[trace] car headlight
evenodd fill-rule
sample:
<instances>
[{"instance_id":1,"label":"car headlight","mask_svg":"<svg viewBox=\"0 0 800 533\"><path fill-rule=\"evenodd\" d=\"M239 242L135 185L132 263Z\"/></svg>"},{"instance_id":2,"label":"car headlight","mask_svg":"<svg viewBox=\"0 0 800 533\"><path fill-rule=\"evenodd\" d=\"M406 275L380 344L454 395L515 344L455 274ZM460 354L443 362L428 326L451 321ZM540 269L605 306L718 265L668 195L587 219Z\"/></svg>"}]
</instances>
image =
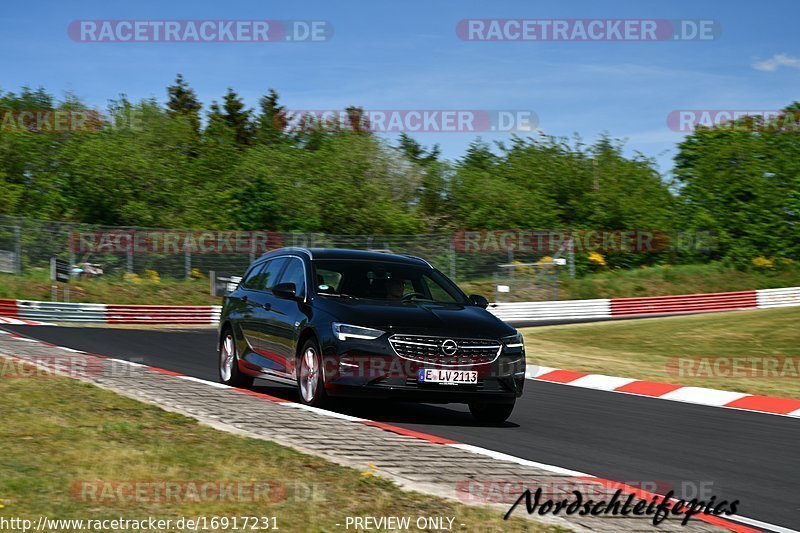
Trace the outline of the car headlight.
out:
<instances>
[{"instance_id":1,"label":"car headlight","mask_svg":"<svg viewBox=\"0 0 800 533\"><path fill-rule=\"evenodd\" d=\"M339 340L343 341L349 338L370 340L378 338L386 332L383 331L365 327L333 322L332 325L333 333Z\"/></svg>"},{"instance_id":2,"label":"car headlight","mask_svg":"<svg viewBox=\"0 0 800 533\"><path fill-rule=\"evenodd\" d=\"M518 333L511 336L505 337L501 339L506 348L524 348L524 340L522 334Z\"/></svg>"}]
</instances>

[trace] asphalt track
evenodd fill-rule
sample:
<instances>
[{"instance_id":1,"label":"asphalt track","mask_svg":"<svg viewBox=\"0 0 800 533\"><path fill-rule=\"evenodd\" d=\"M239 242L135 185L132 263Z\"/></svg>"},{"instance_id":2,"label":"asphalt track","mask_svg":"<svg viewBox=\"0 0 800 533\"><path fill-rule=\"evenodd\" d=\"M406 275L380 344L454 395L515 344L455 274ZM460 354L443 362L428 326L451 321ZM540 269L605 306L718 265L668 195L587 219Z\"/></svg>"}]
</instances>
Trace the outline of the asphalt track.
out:
<instances>
[{"instance_id":1,"label":"asphalt track","mask_svg":"<svg viewBox=\"0 0 800 533\"><path fill-rule=\"evenodd\" d=\"M506 427L492 428L476 426L464 405L364 404L349 402L335 408L349 414L386 422L543 463L550 464L632 484L675 489L676 495L690 498L703 493L717 495L717 501L740 499L738 515L789 528L800 529L800 421L792 418L625 395L530 380ZM150 330L32 326L3 326L21 334L70 348L140 362L216 382L215 330ZM259 391L293 400L297 397L294 389L258 380L255 385Z\"/></svg>"}]
</instances>

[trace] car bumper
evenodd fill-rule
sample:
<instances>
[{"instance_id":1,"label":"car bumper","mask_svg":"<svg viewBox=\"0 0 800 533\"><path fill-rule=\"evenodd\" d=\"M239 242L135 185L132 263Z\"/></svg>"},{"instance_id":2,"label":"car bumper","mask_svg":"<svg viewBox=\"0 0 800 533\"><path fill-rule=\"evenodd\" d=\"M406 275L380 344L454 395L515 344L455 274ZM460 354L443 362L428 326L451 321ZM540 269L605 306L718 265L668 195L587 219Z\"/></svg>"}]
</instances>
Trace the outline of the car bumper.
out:
<instances>
[{"instance_id":1,"label":"car bumper","mask_svg":"<svg viewBox=\"0 0 800 533\"><path fill-rule=\"evenodd\" d=\"M477 401L487 403L511 403L522 394L525 381L525 349L502 349L492 362L477 364L442 365L429 361L425 362L410 360L395 353L387 342L363 341L349 341L329 344L323 349L324 382L327 393L332 396L345 397L361 397L432 403L468 403ZM438 368L450 370L473 371L477 372L477 383L461 384L419 383L419 370Z\"/></svg>"}]
</instances>

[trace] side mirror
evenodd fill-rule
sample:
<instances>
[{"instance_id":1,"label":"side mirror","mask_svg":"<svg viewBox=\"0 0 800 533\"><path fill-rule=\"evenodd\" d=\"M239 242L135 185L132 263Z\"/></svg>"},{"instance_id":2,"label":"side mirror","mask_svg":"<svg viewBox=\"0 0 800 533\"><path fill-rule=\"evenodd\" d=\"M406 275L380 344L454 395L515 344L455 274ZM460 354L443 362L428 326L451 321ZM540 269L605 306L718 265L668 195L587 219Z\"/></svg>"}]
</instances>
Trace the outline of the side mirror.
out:
<instances>
[{"instance_id":1,"label":"side mirror","mask_svg":"<svg viewBox=\"0 0 800 533\"><path fill-rule=\"evenodd\" d=\"M272 292L276 297L284 299L296 299L296 287L294 283L290 282L276 284L272 289Z\"/></svg>"},{"instance_id":2,"label":"side mirror","mask_svg":"<svg viewBox=\"0 0 800 533\"><path fill-rule=\"evenodd\" d=\"M484 296L478 295L470 295L469 300L476 306L486 309L489 305L489 301Z\"/></svg>"}]
</instances>

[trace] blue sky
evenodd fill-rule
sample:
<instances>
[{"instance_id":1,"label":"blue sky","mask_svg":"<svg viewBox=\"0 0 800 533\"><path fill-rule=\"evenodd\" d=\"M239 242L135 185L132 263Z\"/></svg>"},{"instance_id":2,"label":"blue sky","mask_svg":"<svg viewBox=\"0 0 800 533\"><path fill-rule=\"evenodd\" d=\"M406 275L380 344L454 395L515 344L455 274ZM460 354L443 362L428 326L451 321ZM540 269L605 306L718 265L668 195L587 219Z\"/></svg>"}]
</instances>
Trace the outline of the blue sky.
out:
<instances>
[{"instance_id":1,"label":"blue sky","mask_svg":"<svg viewBox=\"0 0 800 533\"><path fill-rule=\"evenodd\" d=\"M576 132L589 141L602 132L628 139L628 148L657 158L662 172L670 169L675 145L684 136L667 128L666 116L675 109L778 109L800 98L795 90L800 80L800 41L796 28L800 4L791 0L739 4L727 1L526 1L408 0L401 2L338 0L281 2L248 0L201 2L196 0L148 1L41 1L33 3L9 0L4 3L0 40L0 90L17 91L22 85L41 86L58 95L70 90L88 104L104 108L108 100L124 92L132 99L154 96L163 101L166 87L180 71L205 103L221 98L227 87L234 87L252 108L269 87L277 89L285 106L297 109L335 109L354 104L370 109L512 109L536 111L543 132L569 136ZM79 43L68 39L67 26L74 19L308 19L329 21L336 33L330 41L322 43ZM713 41L661 42L467 42L457 39L455 25L463 18L628 18L715 19L722 27L721 37ZM447 158L458 158L476 135L467 133L426 133L414 135L424 144L440 143ZM509 139L508 134L482 135L488 141Z\"/></svg>"}]
</instances>

